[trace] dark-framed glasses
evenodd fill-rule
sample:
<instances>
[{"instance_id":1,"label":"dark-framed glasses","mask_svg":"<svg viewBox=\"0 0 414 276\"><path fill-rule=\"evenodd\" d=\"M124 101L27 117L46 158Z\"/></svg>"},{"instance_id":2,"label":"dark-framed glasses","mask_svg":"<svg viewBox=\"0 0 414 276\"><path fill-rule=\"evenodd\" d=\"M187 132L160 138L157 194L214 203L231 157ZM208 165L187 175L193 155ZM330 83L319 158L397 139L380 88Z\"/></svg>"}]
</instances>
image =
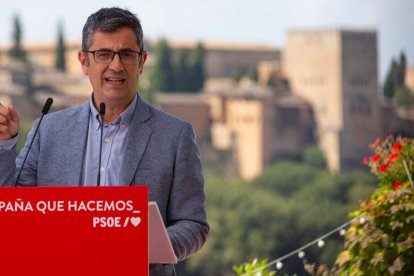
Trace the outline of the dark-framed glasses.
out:
<instances>
[{"instance_id":1,"label":"dark-framed glasses","mask_svg":"<svg viewBox=\"0 0 414 276\"><path fill-rule=\"evenodd\" d=\"M104 64L108 64L112 62L116 54L118 54L121 61L125 64L138 64L141 56L144 52L143 50L141 51L123 50L116 52L109 50L96 50L94 51L87 51L88 53L92 53L94 57L95 62Z\"/></svg>"}]
</instances>

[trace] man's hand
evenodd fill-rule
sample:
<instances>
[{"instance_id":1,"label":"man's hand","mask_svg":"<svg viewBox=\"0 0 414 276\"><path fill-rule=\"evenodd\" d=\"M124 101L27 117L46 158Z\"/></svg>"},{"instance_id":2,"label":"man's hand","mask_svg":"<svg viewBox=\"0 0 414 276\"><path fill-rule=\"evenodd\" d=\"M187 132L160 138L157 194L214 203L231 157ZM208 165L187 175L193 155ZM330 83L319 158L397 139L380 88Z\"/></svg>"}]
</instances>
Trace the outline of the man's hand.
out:
<instances>
[{"instance_id":1,"label":"man's hand","mask_svg":"<svg viewBox=\"0 0 414 276\"><path fill-rule=\"evenodd\" d=\"M0 140L8 140L12 138L17 135L19 128L20 120L18 115L13 106L9 105L11 106L6 107L0 103Z\"/></svg>"}]
</instances>

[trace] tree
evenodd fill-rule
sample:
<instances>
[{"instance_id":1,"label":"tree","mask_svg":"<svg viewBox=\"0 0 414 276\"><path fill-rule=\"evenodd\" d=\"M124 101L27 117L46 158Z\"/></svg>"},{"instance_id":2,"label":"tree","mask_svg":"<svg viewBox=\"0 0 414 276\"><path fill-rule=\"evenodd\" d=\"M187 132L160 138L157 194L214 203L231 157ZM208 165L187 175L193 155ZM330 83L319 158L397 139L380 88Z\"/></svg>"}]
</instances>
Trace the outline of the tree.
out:
<instances>
[{"instance_id":1,"label":"tree","mask_svg":"<svg viewBox=\"0 0 414 276\"><path fill-rule=\"evenodd\" d=\"M400 86L405 84L405 80L406 64L406 58L404 52L401 52L400 55L399 65L397 69L397 73L396 77L397 85L399 85Z\"/></svg>"},{"instance_id":2,"label":"tree","mask_svg":"<svg viewBox=\"0 0 414 276\"><path fill-rule=\"evenodd\" d=\"M191 72L188 63L189 63L188 58L188 50L182 48L178 50L177 56L177 60L174 67L175 68L174 72L175 80L174 79L176 91L180 91L185 92L192 90L190 89L191 75L190 77Z\"/></svg>"},{"instance_id":3,"label":"tree","mask_svg":"<svg viewBox=\"0 0 414 276\"><path fill-rule=\"evenodd\" d=\"M259 73L258 66L255 66L252 72L250 77L254 82L258 82L259 77Z\"/></svg>"},{"instance_id":4,"label":"tree","mask_svg":"<svg viewBox=\"0 0 414 276\"><path fill-rule=\"evenodd\" d=\"M326 168L326 161L324 156L322 152L318 147L317 145L311 145L306 147L303 153L303 161L307 164L316 168L317 168L321 169Z\"/></svg>"},{"instance_id":5,"label":"tree","mask_svg":"<svg viewBox=\"0 0 414 276\"><path fill-rule=\"evenodd\" d=\"M195 92L199 91L203 88L204 82L204 48L201 42L199 42L192 52L191 63L191 91Z\"/></svg>"},{"instance_id":6,"label":"tree","mask_svg":"<svg viewBox=\"0 0 414 276\"><path fill-rule=\"evenodd\" d=\"M412 101L411 93L409 89L405 86L400 86L396 88L394 97L393 98L393 103L398 106L401 106L406 107L410 105Z\"/></svg>"},{"instance_id":7,"label":"tree","mask_svg":"<svg viewBox=\"0 0 414 276\"><path fill-rule=\"evenodd\" d=\"M58 28L58 36L56 50L55 67L56 69L61 71L64 72L66 71L66 61L65 54L66 50L64 40L63 27L61 23L59 23Z\"/></svg>"},{"instance_id":8,"label":"tree","mask_svg":"<svg viewBox=\"0 0 414 276\"><path fill-rule=\"evenodd\" d=\"M298 191L303 188L303 185L307 185L317 177L318 171L311 167L305 164L289 161L280 161L264 170L261 175L258 176L252 180L252 184L256 187L258 187L271 190L283 196L290 196Z\"/></svg>"},{"instance_id":9,"label":"tree","mask_svg":"<svg viewBox=\"0 0 414 276\"><path fill-rule=\"evenodd\" d=\"M21 44L22 38L22 30L19 16L15 15L13 19L13 33L12 35L13 45L9 53L12 58L18 59L22 61L26 61L27 60L26 53L23 49Z\"/></svg>"},{"instance_id":10,"label":"tree","mask_svg":"<svg viewBox=\"0 0 414 276\"><path fill-rule=\"evenodd\" d=\"M401 52L399 60L397 61L393 59L390 66L388 73L385 80L383 92L385 97L393 101L394 104L398 106L407 106L411 104L411 95L409 89L405 85L406 60L405 53Z\"/></svg>"},{"instance_id":11,"label":"tree","mask_svg":"<svg viewBox=\"0 0 414 276\"><path fill-rule=\"evenodd\" d=\"M233 77L233 79L237 82L239 82L242 78L246 76L247 72L246 68L242 67L237 67L235 70Z\"/></svg>"},{"instance_id":12,"label":"tree","mask_svg":"<svg viewBox=\"0 0 414 276\"><path fill-rule=\"evenodd\" d=\"M171 57L171 52L166 39L161 39L154 51L155 61L154 65L154 69L152 72L150 80L151 90L156 91L169 92L174 91L175 87L174 86L174 77L172 68Z\"/></svg>"},{"instance_id":13,"label":"tree","mask_svg":"<svg viewBox=\"0 0 414 276\"><path fill-rule=\"evenodd\" d=\"M394 95L394 91L397 84L396 83L396 77L398 69L398 63L393 59L391 63L390 67L388 71L384 85L383 91L384 97L391 99L392 99Z\"/></svg>"},{"instance_id":14,"label":"tree","mask_svg":"<svg viewBox=\"0 0 414 276\"><path fill-rule=\"evenodd\" d=\"M359 200L367 197L374 188L373 179L363 172L340 175L332 175L325 169L316 168L302 163L288 161L281 161L266 169L262 175L251 181L247 182L240 179L225 178L206 169L206 182L207 210L208 220L211 227L209 238L203 249L194 256L186 261L186 268L185 275L232 275L232 267L258 259L268 258L270 260L280 257L302 246L333 229L347 220L347 213L358 206ZM313 262L333 264L335 258L343 247L343 242L339 235L328 239L322 251L319 247L306 249L306 257ZM292 275L296 274L303 275L303 267L302 260L293 257L283 261L283 270L277 273Z\"/></svg>"}]
</instances>

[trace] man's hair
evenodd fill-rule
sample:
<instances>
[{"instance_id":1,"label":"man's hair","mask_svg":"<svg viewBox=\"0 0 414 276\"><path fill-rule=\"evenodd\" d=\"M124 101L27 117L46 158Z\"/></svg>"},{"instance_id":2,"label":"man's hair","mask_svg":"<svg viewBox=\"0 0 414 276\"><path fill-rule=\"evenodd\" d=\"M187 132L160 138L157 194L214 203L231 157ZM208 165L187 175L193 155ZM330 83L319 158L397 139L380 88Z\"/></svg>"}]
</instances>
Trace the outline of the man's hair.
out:
<instances>
[{"instance_id":1,"label":"man's hair","mask_svg":"<svg viewBox=\"0 0 414 276\"><path fill-rule=\"evenodd\" d=\"M136 36L138 47L139 45L140 50L143 50L143 32L140 21L137 16L133 14L127 10L115 7L110 8L103 8L92 14L88 18L83 28L82 41L82 51L87 52L92 43L92 37L95 31L108 32L112 32L116 31L121 28L126 27L131 28L134 32Z\"/></svg>"}]
</instances>

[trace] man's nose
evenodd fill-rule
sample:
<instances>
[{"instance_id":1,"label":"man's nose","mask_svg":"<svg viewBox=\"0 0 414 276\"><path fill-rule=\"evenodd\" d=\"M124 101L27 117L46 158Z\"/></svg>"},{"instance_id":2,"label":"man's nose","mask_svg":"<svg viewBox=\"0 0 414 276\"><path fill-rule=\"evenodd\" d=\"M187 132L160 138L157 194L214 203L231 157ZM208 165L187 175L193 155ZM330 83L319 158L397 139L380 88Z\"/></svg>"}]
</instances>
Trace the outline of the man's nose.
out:
<instances>
[{"instance_id":1,"label":"man's nose","mask_svg":"<svg viewBox=\"0 0 414 276\"><path fill-rule=\"evenodd\" d=\"M109 65L109 69L113 70L114 71L120 71L124 70L124 65L120 57L120 53L118 52L119 53L115 53L114 57L110 64Z\"/></svg>"}]
</instances>

